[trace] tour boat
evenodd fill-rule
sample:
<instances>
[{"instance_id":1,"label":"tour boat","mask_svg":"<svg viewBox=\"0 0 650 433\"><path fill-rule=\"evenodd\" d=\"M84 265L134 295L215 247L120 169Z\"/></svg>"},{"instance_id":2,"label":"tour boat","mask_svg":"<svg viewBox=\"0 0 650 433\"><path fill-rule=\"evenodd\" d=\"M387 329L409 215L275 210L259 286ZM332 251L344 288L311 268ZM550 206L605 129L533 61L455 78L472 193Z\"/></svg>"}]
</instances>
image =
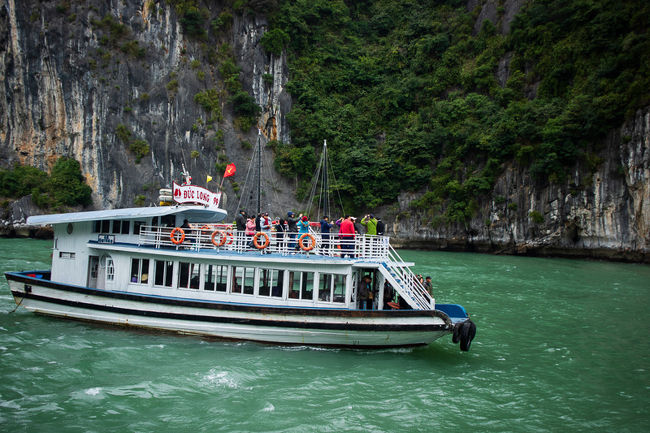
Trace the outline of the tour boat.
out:
<instances>
[{"instance_id":1,"label":"tour boat","mask_svg":"<svg viewBox=\"0 0 650 433\"><path fill-rule=\"evenodd\" d=\"M463 307L455 304L437 304L410 270L411 263L405 263L391 246L388 236L357 235L352 239L339 238L334 232L326 237L315 231L306 234L261 232L249 237L223 222L228 213L219 207L220 195L196 186L173 184L174 205L33 216L26 223L33 225L51 225L54 232L52 266L50 271L5 272L15 303L34 312L58 317L221 338L283 344L371 348L426 345L451 332L463 350L468 350L476 329ZM372 309L361 309L357 294L362 281L371 285Z\"/></svg>"}]
</instances>

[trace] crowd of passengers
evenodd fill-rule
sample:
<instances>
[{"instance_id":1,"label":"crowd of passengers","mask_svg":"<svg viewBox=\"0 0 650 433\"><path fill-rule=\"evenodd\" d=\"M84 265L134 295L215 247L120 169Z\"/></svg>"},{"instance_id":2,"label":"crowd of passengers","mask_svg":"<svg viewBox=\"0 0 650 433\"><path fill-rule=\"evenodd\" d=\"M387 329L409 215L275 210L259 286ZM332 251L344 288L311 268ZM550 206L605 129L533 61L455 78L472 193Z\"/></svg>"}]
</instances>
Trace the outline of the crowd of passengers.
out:
<instances>
[{"instance_id":1,"label":"crowd of passengers","mask_svg":"<svg viewBox=\"0 0 650 433\"><path fill-rule=\"evenodd\" d=\"M235 220L235 228L239 234L243 234L249 247L253 248L253 237L258 233L266 233L270 239L271 231L275 232L275 239L279 244L286 243L289 250L299 250L298 241L303 234L308 234L311 226L317 228L320 233L322 250L327 251L331 247L330 240L330 235L337 235L341 241L341 256L353 257L353 241L356 235L380 236L385 234L385 226L380 217L376 217L372 214L367 214L359 222L355 216L347 215L333 222L327 216L323 216L319 223L313 224L306 215L300 214L296 216L295 212L289 211L285 217L279 217L272 219L267 212L260 213L256 216L248 214L245 210L241 209Z\"/></svg>"}]
</instances>

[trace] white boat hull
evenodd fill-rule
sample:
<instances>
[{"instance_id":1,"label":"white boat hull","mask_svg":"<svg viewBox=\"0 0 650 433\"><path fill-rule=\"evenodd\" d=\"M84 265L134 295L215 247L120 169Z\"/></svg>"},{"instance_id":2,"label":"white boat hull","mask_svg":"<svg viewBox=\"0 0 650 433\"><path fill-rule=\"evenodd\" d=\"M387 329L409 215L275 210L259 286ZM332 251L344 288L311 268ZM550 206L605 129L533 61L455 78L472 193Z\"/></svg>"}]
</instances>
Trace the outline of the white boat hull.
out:
<instances>
[{"instance_id":1,"label":"white boat hull","mask_svg":"<svg viewBox=\"0 0 650 433\"><path fill-rule=\"evenodd\" d=\"M177 298L93 289L84 287L64 285L47 280L34 278L17 273L6 273L16 303L34 312L54 316L102 323L137 327L237 340L247 340L280 344L298 344L328 346L369 347L393 347L426 345L452 331L453 326L448 316L439 311L404 310L398 311L371 311L283 307L272 307L257 305L199 301L187 298Z\"/></svg>"}]
</instances>

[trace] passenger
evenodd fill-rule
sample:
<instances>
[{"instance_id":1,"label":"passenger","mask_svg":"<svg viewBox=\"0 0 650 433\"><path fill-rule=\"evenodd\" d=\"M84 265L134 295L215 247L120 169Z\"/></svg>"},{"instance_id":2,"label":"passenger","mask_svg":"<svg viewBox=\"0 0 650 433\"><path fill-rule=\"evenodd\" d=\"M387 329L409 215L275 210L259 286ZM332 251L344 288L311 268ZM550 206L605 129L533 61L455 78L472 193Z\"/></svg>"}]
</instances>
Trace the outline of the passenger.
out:
<instances>
[{"instance_id":1,"label":"passenger","mask_svg":"<svg viewBox=\"0 0 650 433\"><path fill-rule=\"evenodd\" d=\"M332 225L329 221L329 217L324 215L320 222L321 234L322 250L324 255L329 255L330 241L329 243L330 236L330 232Z\"/></svg>"},{"instance_id":2,"label":"passenger","mask_svg":"<svg viewBox=\"0 0 650 433\"><path fill-rule=\"evenodd\" d=\"M272 223L270 218L268 212L264 212L261 216L260 221L260 231L268 236L269 240L269 247L271 240L271 231ZM270 253L270 250L267 248L262 251L265 253ZM265 242L264 238L257 241L260 242Z\"/></svg>"},{"instance_id":3,"label":"passenger","mask_svg":"<svg viewBox=\"0 0 650 433\"><path fill-rule=\"evenodd\" d=\"M182 223L181 228L186 229L190 228L190 225L188 219L184 219L183 224Z\"/></svg>"},{"instance_id":4,"label":"passenger","mask_svg":"<svg viewBox=\"0 0 650 433\"><path fill-rule=\"evenodd\" d=\"M286 221L281 218L277 218L277 221L274 227L275 229L276 243L278 250L284 250L285 244L285 233L287 230Z\"/></svg>"},{"instance_id":5,"label":"passenger","mask_svg":"<svg viewBox=\"0 0 650 433\"><path fill-rule=\"evenodd\" d=\"M385 234L385 225L381 219L382 218L378 216L376 217L377 221L377 235L382 236Z\"/></svg>"},{"instance_id":6,"label":"passenger","mask_svg":"<svg viewBox=\"0 0 650 433\"><path fill-rule=\"evenodd\" d=\"M387 303L395 301L394 300L394 290L391 284L386 281L384 285L384 300L383 298L384 305L383 309L388 310L392 309L392 307Z\"/></svg>"},{"instance_id":7,"label":"passenger","mask_svg":"<svg viewBox=\"0 0 650 433\"><path fill-rule=\"evenodd\" d=\"M427 291L429 294L429 295L433 297L433 294L432 289L433 291L431 277L429 276L427 276L425 280L424 286Z\"/></svg>"},{"instance_id":8,"label":"passenger","mask_svg":"<svg viewBox=\"0 0 650 433\"><path fill-rule=\"evenodd\" d=\"M300 220L297 224L298 230L298 240L304 234L308 234L309 232L309 228L310 224L307 216L302 216ZM295 248L296 248L297 251L300 247L299 243Z\"/></svg>"},{"instance_id":9,"label":"passenger","mask_svg":"<svg viewBox=\"0 0 650 433\"><path fill-rule=\"evenodd\" d=\"M354 258L354 244L355 234L354 225L352 221L352 217L348 214L343 220L339 220L340 222L339 236L341 249L341 257L349 257Z\"/></svg>"},{"instance_id":10,"label":"passenger","mask_svg":"<svg viewBox=\"0 0 650 433\"><path fill-rule=\"evenodd\" d=\"M261 224L261 220L263 215L262 213L258 213L255 219L255 229L256 233L262 231Z\"/></svg>"},{"instance_id":11,"label":"passenger","mask_svg":"<svg viewBox=\"0 0 650 433\"><path fill-rule=\"evenodd\" d=\"M295 240L297 232L298 232L297 223L299 220L299 218L295 218L295 213L291 211L287 213L287 221L289 236L289 243L288 248L291 250L296 248L296 244ZM302 214L299 216L302 217Z\"/></svg>"},{"instance_id":12,"label":"passenger","mask_svg":"<svg viewBox=\"0 0 650 433\"><path fill-rule=\"evenodd\" d=\"M356 233L361 235L362 234L364 233L364 228L357 219L356 217L351 217L352 222Z\"/></svg>"},{"instance_id":13,"label":"passenger","mask_svg":"<svg viewBox=\"0 0 650 433\"><path fill-rule=\"evenodd\" d=\"M253 248L253 243L252 238L255 234L255 222L253 218L249 217L246 224L246 229L245 233L246 235L247 245L249 248Z\"/></svg>"},{"instance_id":14,"label":"passenger","mask_svg":"<svg viewBox=\"0 0 650 433\"><path fill-rule=\"evenodd\" d=\"M377 226L378 220L374 218L373 214L368 214L361 220L361 224L365 226L367 231L366 232L367 235L377 235Z\"/></svg>"},{"instance_id":15,"label":"passenger","mask_svg":"<svg viewBox=\"0 0 650 433\"><path fill-rule=\"evenodd\" d=\"M370 276L365 275L359 285L358 299L359 303L359 309L366 310L373 310L373 299L372 284L372 280Z\"/></svg>"},{"instance_id":16,"label":"passenger","mask_svg":"<svg viewBox=\"0 0 650 433\"><path fill-rule=\"evenodd\" d=\"M236 232L237 246L243 250L245 243L245 238L246 224L247 220L246 213L244 209L240 209L240 213L237 216L235 220L236 226Z\"/></svg>"}]
</instances>

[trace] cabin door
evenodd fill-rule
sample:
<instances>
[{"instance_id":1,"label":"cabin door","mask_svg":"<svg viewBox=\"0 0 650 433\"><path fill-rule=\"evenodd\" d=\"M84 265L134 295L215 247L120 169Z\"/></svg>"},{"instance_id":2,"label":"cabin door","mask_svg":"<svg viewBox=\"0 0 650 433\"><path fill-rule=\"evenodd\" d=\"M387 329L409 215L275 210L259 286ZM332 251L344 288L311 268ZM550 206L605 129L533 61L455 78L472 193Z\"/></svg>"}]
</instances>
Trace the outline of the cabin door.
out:
<instances>
[{"instance_id":1,"label":"cabin door","mask_svg":"<svg viewBox=\"0 0 650 433\"><path fill-rule=\"evenodd\" d=\"M93 288L97 288L97 284L99 264L99 256L89 256L88 268L87 287Z\"/></svg>"}]
</instances>

